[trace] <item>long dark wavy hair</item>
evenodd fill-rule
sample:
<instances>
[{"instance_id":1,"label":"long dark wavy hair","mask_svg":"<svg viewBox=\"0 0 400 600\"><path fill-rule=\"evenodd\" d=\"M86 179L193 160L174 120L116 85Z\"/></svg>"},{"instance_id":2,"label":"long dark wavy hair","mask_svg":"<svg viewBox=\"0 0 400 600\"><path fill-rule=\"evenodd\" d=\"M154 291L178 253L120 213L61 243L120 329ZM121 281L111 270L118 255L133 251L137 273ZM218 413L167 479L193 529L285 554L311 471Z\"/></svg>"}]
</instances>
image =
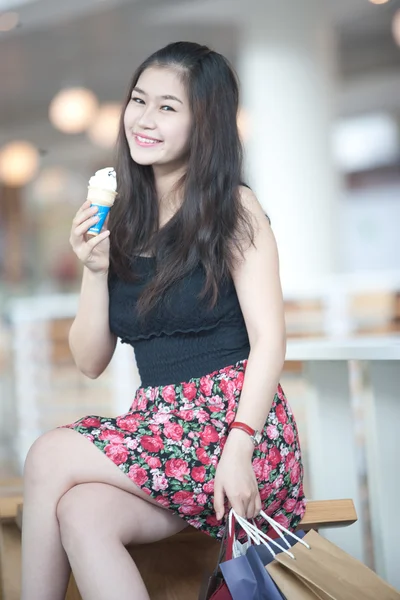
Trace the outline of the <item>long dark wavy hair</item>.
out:
<instances>
[{"instance_id":1,"label":"long dark wavy hair","mask_svg":"<svg viewBox=\"0 0 400 600\"><path fill-rule=\"evenodd\" d=\"M152 252L156 259L156 275L142 292L137 308L139 314L144 315L154 308L169 288L201 263L205 271L205 284L201 296L209 295L211 308L218 299L219 283L227 277L233 265L237 250L243 255L244 243L253 243L254 233L251 217L239 198L242 179L242 147L237 125L239 91L236 75L225 57L205 46L189 42L177 42L160 49L141 64L134 74L122 113L117 148L116 168L118 187L118 198L110 214L110 271L125 281L135 279L131 259L136 255ZM132 161L125 133L123 116L139 77L149 67L171 67L179 73L188 93L192 120L186 172L177 184L175 191L182 200L181 206L165 226L159 229L159 208L152 166L143 166Z\"/></svg>"}]
</instances>

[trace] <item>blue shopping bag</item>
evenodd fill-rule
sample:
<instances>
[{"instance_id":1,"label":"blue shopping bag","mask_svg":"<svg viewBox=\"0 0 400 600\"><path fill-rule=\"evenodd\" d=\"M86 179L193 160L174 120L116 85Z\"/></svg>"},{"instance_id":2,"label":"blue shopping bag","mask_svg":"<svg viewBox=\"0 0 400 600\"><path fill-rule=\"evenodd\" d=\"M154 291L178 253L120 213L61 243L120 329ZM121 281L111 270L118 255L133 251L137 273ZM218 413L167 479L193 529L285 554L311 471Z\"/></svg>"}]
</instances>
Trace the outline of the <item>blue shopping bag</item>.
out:
<instances>
[{"instance_id":1,"label":"blue shopping bag","mask_svg":"<svg viewBox=\"0 0 400 600\"><path fill-rule=\"evenodd\" d=\"M285 600L285 596L278 589L265 567L268 564L273 561L274 556L264 544L250 546L247 550L246 554L226 561L221 563L220 566L223 576L233 600ZM280 537L273 541L281 547L281 550L274 545L274 552L277 554L288 547ZM297 542L292 537L284 536L290 546ZM305 531L296 532L296 536L301 539L305 536Z\"/></svg>"}]
</instances>

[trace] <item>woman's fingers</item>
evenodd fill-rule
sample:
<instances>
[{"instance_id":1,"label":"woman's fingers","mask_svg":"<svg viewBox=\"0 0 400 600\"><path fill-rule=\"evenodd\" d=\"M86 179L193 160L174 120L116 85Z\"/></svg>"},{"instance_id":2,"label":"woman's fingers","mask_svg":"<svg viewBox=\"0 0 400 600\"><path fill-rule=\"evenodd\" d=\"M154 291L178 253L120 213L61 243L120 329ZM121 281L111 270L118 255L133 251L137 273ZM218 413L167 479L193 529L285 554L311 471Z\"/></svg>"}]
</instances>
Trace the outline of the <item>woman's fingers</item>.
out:
<instances>
[{"instance_id":1,"label":"woman's fingers","mask_svg":"<svg viewBox=\"0 0 400 600\"><path fill-rule=\"evenodd\" d=\"M80 225L86 220L92 217L97 214L98 210L98 206L94 206L90 207L90 206L82 210L77 212L73 220L73 226L76 227Z\"/></svg>"},{"instance_id":2,"label":"woman's fingers","mask_svg":"<svg viewBox=\"0 0 400 600\"><path fill-rule=\"evenodd\" d=\"M87 248L91 251L100 243L109 236L110 232L109 230L103 230L102 232L95 236L91 236L89 237L87 242L86 243Z\"/></svg>"},{"instance_id":3,"label":"woman's fingers","mask_svg":"<svg viewBox=\"0 0 400 600\"><path fill-rule=\"evenodd\" d=\"M75 228L73 234L77 237L83 236L88 231L90 227L94 225L100 219L95 215L89 218L85 219L83 223L76 227Z\"/></svg>"},{"instance_id":4,"label":"woman's fingers","mask_svg":"<svg viewBox=\"0 0 400 600\"><path fill-rule=\"evenodd\" d=\"M215 482L214 487L214 508L216 515L217 520L221 520L224 515L225 509L224 503L225 499L224 495L224 491L221 485L218 484L218 482Z\"/></svg>"}]
</instances>

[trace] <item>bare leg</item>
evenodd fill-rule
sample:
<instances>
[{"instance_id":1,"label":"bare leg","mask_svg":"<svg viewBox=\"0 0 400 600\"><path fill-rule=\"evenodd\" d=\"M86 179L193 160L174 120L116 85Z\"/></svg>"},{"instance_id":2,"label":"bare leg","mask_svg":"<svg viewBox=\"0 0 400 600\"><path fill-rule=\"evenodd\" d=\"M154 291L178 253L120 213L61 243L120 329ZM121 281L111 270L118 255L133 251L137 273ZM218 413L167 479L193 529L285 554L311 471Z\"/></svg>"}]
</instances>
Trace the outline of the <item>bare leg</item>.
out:
<instances>
[{"instance_id":1,"label":"bare leg","mask_svg":"<svg viewBox=\"0 0 400 600\"><path fill-rule=\"evenodd\" d=\"M76 485L84 483L105 483L130 493L160 507L143 492L100 451L80 434L72 430L58 429L44 434L34 443L27 456L24 475L24 502L22 544L22 600L64 600L70 570L68 560L61 542L59 524L56 513L57 505L63 495Z\"/></svg>"},{"instance_id":2,"label":"bare leg","mask_svg":"<svg viewBox=\"0 0 400 600\"><path fill-rule=\"evenodd\" d=\"M150 600L140 575L125 546L131 542L140 543L152 542L169 536L183 529L186 525L182 519L127 492L106 484L86 483L74 487L63 496L58 504L57 513L59 520L62 544L67 554L80 592L84 600L110 600L115 597L121 600Z\"/></svg>"}]
</instances>

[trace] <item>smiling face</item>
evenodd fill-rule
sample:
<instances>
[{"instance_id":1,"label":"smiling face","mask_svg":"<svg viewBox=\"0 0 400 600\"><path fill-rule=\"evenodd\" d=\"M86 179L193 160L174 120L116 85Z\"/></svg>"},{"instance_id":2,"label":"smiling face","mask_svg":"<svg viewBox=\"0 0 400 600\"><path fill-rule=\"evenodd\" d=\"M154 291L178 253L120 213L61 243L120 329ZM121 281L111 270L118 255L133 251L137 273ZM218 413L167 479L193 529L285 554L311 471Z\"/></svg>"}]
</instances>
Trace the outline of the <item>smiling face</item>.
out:
<instances>
[{"instance_id":1,"label":"smiling face","mask_svg":"<svg viewBox=\"0 0 400 600\"><path fill-rule=\"evenodd\" d=\"M132 159L139 165L150 165L154 167L167 166L178 168L185 164L187 157L192 120L187 93L177 71L167 68L152 67L145 70L141 75L132 91L131 99L125 111L124 118L125 132Z\"/></svg>"}]
</instances>

